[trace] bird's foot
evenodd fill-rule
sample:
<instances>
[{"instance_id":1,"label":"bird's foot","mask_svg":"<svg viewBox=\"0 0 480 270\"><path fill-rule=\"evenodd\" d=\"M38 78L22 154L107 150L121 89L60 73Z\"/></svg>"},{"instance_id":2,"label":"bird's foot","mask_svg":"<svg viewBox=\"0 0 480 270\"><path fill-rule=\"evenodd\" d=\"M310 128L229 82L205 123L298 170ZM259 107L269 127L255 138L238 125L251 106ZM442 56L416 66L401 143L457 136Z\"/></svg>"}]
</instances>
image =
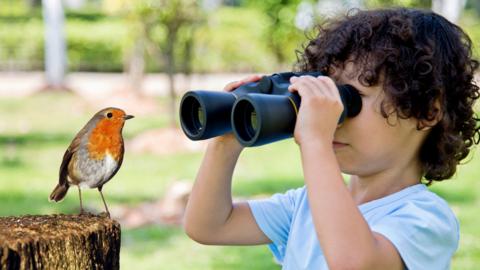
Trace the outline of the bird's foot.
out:
<instances>
[{"instance_id":1,"label":"bird's foot","mask_svg":"<svg viewBox=\"0 0 480 270\"><path fill-rule=\"evenodd\" d=\"M105 217L109 217L107 218L111 219L111 216L109 212L103 212L98 215L100 216Z\"/></svg>"},{"instance_id":2,"label":"bird's foot","mask_svg":"<svg viewBox=\"0 0 480 270\"><path fill-rule=\"evenodd\" d=\"M91 215L93 214L85 210L81 209L79 215L83 216L84 215Z\"/></svg>"}]
</instances>

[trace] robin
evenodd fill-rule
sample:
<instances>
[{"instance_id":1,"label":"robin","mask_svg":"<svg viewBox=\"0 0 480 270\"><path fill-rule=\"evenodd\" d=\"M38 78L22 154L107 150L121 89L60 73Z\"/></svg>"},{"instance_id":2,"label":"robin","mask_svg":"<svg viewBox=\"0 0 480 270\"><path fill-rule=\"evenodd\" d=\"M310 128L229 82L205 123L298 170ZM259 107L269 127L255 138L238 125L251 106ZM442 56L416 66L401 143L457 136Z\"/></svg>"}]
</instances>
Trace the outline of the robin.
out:
<instances>
[{"instance_id":1,"label":"robin","mask_svg":"<svg viewBox=\"0 0 480 270\"><path fill-rule=\"evenodd\" d=\"M60 167L59 178L59 182L49 197L52 201L59 202L64 198L68 190L71 185L76 185L79 191L81 215L84 212L82 203L81 188L97 188L101 196L108 216L111 217L102 192L103 185L111 179L117 172L122 164L124 152L124 143L122 135L122 130L126 120L133 118L131 115L126 115L123 110L116 108L105 108L94 115L90 120L79 132L73 140L65 153Z\"/></svg>"}]
</instances>

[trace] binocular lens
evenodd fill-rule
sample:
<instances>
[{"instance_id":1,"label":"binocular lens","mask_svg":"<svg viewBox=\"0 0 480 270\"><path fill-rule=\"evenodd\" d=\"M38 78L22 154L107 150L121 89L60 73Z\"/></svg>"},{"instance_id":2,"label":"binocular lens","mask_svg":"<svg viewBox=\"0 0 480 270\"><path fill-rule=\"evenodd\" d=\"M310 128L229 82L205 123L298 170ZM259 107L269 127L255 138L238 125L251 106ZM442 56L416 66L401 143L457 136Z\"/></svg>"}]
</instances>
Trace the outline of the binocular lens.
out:
<instances>
[{"instance_id":1,"label":"binocular lens","mask_svg":"<svg viewBox=\"0 0 480 270\"><path fill-rule=\"evenodd\" d=\"M197 99L193 97L187 97L184 101L184 107L189 109L182 110L181 115L183 122L189 133L194 136L200 133L204 129L206 120L205 115L203 109L201 105Z\"/></svg>"},{"instance_id":2,"label":"binocular lens","mask_svg":"<svg viewBox=\"0 0 480 270\"><path fill-rule=\"evenodd\" d=\"M258 126L257 121L257 115L255 111L252 111L250 114L250 125L252 129L253 133L254 135L256 131Z\"/></svg>"},{"instance_id":3,"label":"binocular lens","mask_svg":"<svg viewBox=\"0 0 480 270\"><path fill-rule=\"evenodd\" d=\"M200 129L205 125L205 116L201 107L199 107L197 113L197 117L198 121L200 124L199 130Z\"/></svg>"},{"instance_id":4,"label":"binocular lens","mask_svg":"<svg viewBox=\"0 0 480 270\"><path fill-rule=\"evenodd\" d=\"M180 106L180 121L183 130L188 137L193 140L201 140L211 138L231 131L230 118L231 109L236 98L232 93L222 92L216 92L199 90L187 92L182 99Z\"/></svg>"},{"instance_id":5,"label":"binocular lens","mask_svg":"<svg viewBox=\"0 0 480 270\"><path fill-rule=\"evenodd\" d=\"M234 119L233 122L244 127L238 129L238 134L243 140L248 141L252 140L255 136L258 128L257 114L252 104L246 100L242 100L237 103L238 113L233 115Z\"/></svg>"}]
</instances>

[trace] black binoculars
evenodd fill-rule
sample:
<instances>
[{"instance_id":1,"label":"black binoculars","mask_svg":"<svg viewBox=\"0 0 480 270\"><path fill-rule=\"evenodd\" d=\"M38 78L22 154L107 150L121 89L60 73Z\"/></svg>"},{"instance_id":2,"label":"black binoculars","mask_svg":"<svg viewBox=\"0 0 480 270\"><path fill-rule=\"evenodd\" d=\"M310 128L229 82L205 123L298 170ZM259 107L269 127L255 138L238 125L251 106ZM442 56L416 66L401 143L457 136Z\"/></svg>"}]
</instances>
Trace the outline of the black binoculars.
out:
<instances>
[{"instance_id":1,"label":"black binoculars","mask_svg":"<svg viewBox=\"0 0 480 270\"><path fill-rule=\"evenodd\" d=\"M296 93L291 93L287 90L290 84L289 79L294 76L301 76L308 75L317 77L323 75L319 72L285 72L262 77L258 82L248 83L240 86L231 92L197 90L187 92L182 98L180 106L180 118L182 130L192 140L204 140L233 131L236 138L244 146L258 146L292 137L301 100L300 96ZM357 90L352 85L340 85L338 88L344 107L339 123L343 122L346 117L354 117L361 111L362 103Z\"/></svg>"}]
</instances>

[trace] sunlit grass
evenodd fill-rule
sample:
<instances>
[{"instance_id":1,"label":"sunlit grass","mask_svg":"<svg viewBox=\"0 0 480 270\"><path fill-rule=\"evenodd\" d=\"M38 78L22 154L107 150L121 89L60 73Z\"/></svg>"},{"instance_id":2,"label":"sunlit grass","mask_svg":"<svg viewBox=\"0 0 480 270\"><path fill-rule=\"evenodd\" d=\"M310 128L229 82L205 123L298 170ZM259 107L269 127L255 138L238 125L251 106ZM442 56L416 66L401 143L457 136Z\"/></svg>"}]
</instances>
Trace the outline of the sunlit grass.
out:
<instances>
[{"instance_id":1,"label":"sunlit grass","mask_svg":"<svg viewBox=\"0 0 480 270\"><path fill-rule=\"evenodd\" d=\"M71 94L46 93L20 99L0 99L0 215L48 214L55 213L78 213L78 194L75 188L71 189L65 200L57 204L48 202L48 196L58 180L58 171L63 153L73 137L97 109L92 108ZM179 227L150 226L138 229L123 229L122 234L121 265L125 269L280 269L275 264L266 246L246 247L224 247L199 245L188 238ZM123 166L116 177L104 187L104 194L112 208L122 205L133 205L160 198L171 183L178 180L193 181L203 153L180 153L162 156L150 154L131 153L127 150ZM300 158L297 146L291 139L259 148L246 149L240 158L234 178L233 191L235 197L263 196L303 185ZM480 218L478 214L480 207L480 159L478 149L472 161L460 167L454 179L433 185L432 190L448 200L461 222L461 242L452 264L453 269L475 269L480 263ZM140 116L128 123L124 130L127 139L131 139L145 130L167 126L166 114L154 114L149 116ZM83 192L85 205L96 211L103 211L103 206L97 190L88 190Z\"/></svg>"}]
</instances>

